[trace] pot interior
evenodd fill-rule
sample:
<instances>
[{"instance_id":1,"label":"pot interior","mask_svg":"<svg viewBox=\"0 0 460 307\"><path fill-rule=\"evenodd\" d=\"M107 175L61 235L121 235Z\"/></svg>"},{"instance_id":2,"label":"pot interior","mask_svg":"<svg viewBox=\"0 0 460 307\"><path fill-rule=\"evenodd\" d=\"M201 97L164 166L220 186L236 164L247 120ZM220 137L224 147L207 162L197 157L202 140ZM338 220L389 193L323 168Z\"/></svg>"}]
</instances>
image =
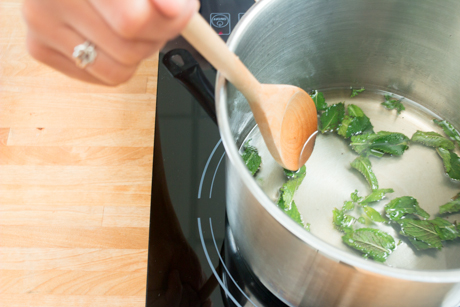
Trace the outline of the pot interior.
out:
<instances>
[{"instance_id":1,"label":"pot interior","mask_svg":"<svg viewBox=\"0 0 460 307\"><path fill-rule=\"evenodd\" d=\"M315 0L303 1L263 0L242 20L229 41L229 45L261 83L282 83L295 85L307 90L324 90L327 104L342 102L359 105L369 117L376 131L384 130L405 133L409 138L416 130L444 132L431 121L435 118L447 120L460 130L460 39L460 2L456 1L387 1L347 0L333 1ZM343 138L331 135L319 135L313 155L307 163L307 177L294 198L305 220L311 224L311 233L337 248L357 257L361 256L341 242L341 234L332 226L332 209L341 207L356 188L362 197L369 193L369 187L360 174L350 169L350 162L357 156ZM445 175L442 162L433 148L412 143L403 157L390 157L371 159L374 170L382 188L392 188L396 191L375 208L381 211L388 201L400 196L413 196L432 218L438 216L439 206L447 202L460 191L460 183L452 181ZM415 270L448 270L460 268L460 239L445 243L442 250L417 251L399 233L399 229L386 225L369 225L387 232L403 242L385 263L393 267ZM219 123L221 130L229 130L235 147L226 149L236 153L256 125L244 96L228 83L224 95L218 104L224 106L227 120ZM406 108L400 115L379 105L386 93L402 100ZM350 99L350 87L367 89L363 93ZM450 222L460 221L460 213L447 217ZM267 189L268 196L276 201L276 190ZM270 159L268 154L262 158Z\"/></svg>"}]
</instances>

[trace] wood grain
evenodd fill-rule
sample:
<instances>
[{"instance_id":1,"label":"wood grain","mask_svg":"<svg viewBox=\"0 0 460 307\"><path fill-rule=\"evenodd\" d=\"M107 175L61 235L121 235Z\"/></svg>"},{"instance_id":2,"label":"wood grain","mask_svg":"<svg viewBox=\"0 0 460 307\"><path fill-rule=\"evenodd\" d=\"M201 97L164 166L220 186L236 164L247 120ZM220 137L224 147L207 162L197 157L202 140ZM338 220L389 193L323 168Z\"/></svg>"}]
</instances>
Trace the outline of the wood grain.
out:
<instances>
[{"instance_id":1,"label":"wood grain","mask_svg":"<svg viewBox=\"0 0 460 307\"><path fill-rule=\"evenodd\" d=\"M62 248L91 248L124 249L148 249L148 227L91 227L85 226L75 227L65 226L67 227L53 226L28 226L0 226L0 247L26 247L49 248L61 247Z\"/></svg>"},{"instance_id":2,"label":"wood grain","mask_svg":"<svg viewBox=\"0 0 460 307\"><path fill-rule=\"evenodd\" d=\"M85 185L87 184L56 185L52 186L48 185L40 185L39 183L32 185L22 185L4 184L0 185L0 204L18 204L47 205L51 203L54 205L61 205L104 206L108 205L113 206L150 206L150 196L151 186L111 185Z\"/></svg>"},{"instance_id":3,"label":"wood grain","mask_svg":"<svg viewBox=\"0 0 460 307\"><path fill-rule=\"evenodd\" d=\"M97 307L101 306L120 307L145 306L145 299L141 296L118 296L76 295L49 295L28 293L27 295L7 294L2 294L0 297L0 306L19 307L28 307L32 306L37 307L62 306L74 306Z\"/></svg>"},{"instance_id":4,"label":"wood grain","mask_svg":"<svg viewBox=\"0 0 460 307\"><path fill-rule=\"evenodd\" d=\"M23 248L15 247L10 248L4 247L0 253L0 270L36 270L40 271L45 270L82 271L102 271L141 272L145 269L147 252L147 249L108 249L86 248L33 248L27 247Z\"/></svg>"},{"instance_id":5,"label":"wood grain","mask_svg":"<svg viewBox=\"0 0 460 307\"><path fill-rule=\"evenodd\" d=\"M157 55L143 62L132 80L118 87L98 86L73 80L33 60L25 49L26 28L21 15L22 0L0 0L0 242L0 307L104 306L121 307L145 306L150 204L158 60Z\"/></svg>"}]
</instances>

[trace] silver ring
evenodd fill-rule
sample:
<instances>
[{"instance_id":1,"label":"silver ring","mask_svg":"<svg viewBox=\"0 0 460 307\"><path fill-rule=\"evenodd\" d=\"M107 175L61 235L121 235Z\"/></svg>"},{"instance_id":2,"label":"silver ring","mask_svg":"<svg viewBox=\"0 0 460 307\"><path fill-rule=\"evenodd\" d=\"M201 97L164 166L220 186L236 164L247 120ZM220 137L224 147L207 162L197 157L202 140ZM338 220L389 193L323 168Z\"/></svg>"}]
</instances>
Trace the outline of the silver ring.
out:
<instances>
[{"instance_id":1,"label":"silver ring","mask_svg":"<svg viewBox=\"0 0 460 307\"><path fill-rule=\"evenodd\" d=\"M84 68L89 64L93 63L97 55L96 49L94 44L88 41L87 41L82 44L77 45L74 49L74 51L72 55L75 61L76 65L80 68Z\"/></svg>"}]
</instances>

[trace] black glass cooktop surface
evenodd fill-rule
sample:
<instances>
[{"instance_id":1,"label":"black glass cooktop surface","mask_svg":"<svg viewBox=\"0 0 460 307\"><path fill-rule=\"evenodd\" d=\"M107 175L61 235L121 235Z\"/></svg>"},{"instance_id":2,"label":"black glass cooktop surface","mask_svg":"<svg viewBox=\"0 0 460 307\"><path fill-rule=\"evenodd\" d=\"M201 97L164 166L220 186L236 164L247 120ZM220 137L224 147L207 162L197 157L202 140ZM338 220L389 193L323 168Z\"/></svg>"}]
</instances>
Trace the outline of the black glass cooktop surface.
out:
<instances>
[{"instance_id":1,"label":"black glass cooktop surface","mask_svg":"<svg viewBox=\"0 0 460 307\"><path fill-rule=\"evenodd\" d=\"M155 151L153 170L152 203L150 227L149 255L147 289L147 306L210 306L197 303L197 295L209 297L214 307L233 306L284 306L270 294L247 269L236 251L230 231L226 226L225 209L225 153L220 137L217 125L196 99L173 75L163 63L165 57L172 58L170 54L186 48L198 63L204 75L213 87L216 71L204 60L183 40L179 38L167 44L160 56L158 74ZM252 4L254 0L210 0L201 2L200 12L221 37L226 40L236 24Z\"/></svg>"}]
</instances>

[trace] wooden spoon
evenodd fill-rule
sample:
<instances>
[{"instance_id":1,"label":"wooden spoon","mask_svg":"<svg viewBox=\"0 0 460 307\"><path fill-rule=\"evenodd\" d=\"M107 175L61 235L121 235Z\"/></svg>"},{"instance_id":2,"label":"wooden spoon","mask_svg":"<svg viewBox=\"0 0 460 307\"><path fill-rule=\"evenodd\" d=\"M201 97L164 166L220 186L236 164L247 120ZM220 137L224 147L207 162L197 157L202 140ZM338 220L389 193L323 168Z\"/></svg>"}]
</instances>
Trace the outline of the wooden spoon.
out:
<instances>
[{"instance_id":1,"label":"wooden spoon","mask_svg":"<svg viewBox=\"0 0 460 307\"><path fill-rule=\"evenodd\" d=\"M284 168L295 171L305 164L312 152L317 131L317 114L315 104L309 95L302 89L291 85L269 84L260 84L234 53L230 51L225 43L199 14L194 14L181 35L199 52L230 82L244 95L249 104L264 140L273 158Z\"/></svg>"}]
</instances>

